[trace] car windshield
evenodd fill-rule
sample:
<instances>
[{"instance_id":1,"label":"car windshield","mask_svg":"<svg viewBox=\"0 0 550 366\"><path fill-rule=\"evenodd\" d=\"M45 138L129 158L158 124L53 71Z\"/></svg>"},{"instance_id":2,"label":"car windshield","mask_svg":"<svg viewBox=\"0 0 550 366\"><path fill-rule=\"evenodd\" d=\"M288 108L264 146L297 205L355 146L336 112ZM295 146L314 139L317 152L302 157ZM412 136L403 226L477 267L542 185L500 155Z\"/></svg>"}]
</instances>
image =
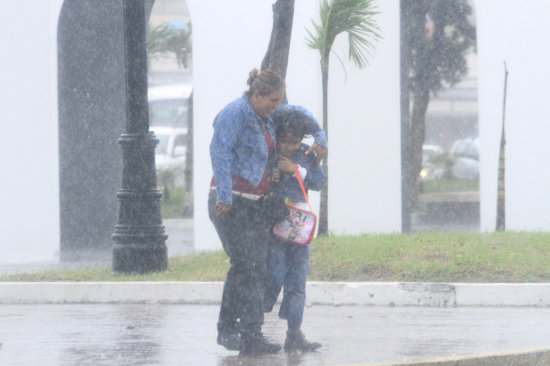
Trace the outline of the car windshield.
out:
<instances>
[{"instance_id":1,"label":"car windshield","mask_svg":"<svg viewBox=\"0 0 550 366\"><path fill-rule=\"evenodd\" d=\"M165 100L153 101L149 103L149 110L150 126L181 127L187 127L188 103L187 99L175 99L171 100Z\"/></svg>"}]
</instances>

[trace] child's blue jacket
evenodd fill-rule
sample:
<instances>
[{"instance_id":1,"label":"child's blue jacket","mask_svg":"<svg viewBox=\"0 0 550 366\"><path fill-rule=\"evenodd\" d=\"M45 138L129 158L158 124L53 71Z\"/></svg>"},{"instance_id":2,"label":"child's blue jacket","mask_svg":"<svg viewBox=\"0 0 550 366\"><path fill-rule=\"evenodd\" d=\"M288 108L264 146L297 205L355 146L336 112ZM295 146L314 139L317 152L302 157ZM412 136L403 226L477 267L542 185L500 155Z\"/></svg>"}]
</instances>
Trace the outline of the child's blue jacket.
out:
<instances>
[{"instance_id":1,"label":"child's blue jacket","mask_svg":"<svg viewBox=\"0 0 550 366\"><path fill-rule=\"evenodd\" d=\"M324 187L326 180L321 167L316 165L316 159L314 154L310 154L306 155L305 153L310 147L306 144L302 143L299 150L289 158L296 164L299 165L307 170L306 178L303 181L306 192L309 189L317 191L322 189ZM281 180L277 183L273 183L271 188L274 193L282 197L291 199L294 202L306 202L298 181L295 175L281 172Z\"/></svg>"}]
</instances>

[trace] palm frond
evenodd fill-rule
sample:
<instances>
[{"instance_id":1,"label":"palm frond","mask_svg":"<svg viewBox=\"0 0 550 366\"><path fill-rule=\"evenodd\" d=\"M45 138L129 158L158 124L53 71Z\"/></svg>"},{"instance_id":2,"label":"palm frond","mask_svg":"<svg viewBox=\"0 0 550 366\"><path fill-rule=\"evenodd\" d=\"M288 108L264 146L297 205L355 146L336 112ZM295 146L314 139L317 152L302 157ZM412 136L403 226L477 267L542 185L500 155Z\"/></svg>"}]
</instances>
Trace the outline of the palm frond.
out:
<instances>
[{"instance_id":1,"label":"palm frond","mask_svg":"<svg viewBox=\"0 0 550 366\"><path fill-rule=\"evenodd\" d=\"M156 26L150 27L149 26L146 37L147 50L148 54L152 54L161 53L165 51L166 45L166 40L172 36L172 29L166 24L160 24Z\"/></svg>"},{"instance_id":2,"label":"palm frond","mask_svg":"<svg viewBox=\"0 0 550 366\"><path fill-rule=\"evenodd\" d=\"M187 67L188 65L191 54L191 28L185 29L176 29L165 23L159 25L150 27L147 32L147 52L149 56L157 58L168 53L173 53L176 57L179 66Z\"/></svg>"},{"instance_id":3,"label":"palm frond","mask_svg":"<svg viewBox=\"0 0 550 366\"><path fill-rule=\"evenodd\" d=\"M342 33L347 33L348 37L349 51L348 57L357 67L364 68L368 63L368 57L371 56L374 50L374 42L381 38L378 27L374 18L376 14L374 0L322 0L320 7L320 23L318 24L313 21L313 31L306 30L309 38L306 41L307 45L313 49L317 49L321 53L321 57L328 57L330 51L337 36Z\"/></svg>"}]
</instances>

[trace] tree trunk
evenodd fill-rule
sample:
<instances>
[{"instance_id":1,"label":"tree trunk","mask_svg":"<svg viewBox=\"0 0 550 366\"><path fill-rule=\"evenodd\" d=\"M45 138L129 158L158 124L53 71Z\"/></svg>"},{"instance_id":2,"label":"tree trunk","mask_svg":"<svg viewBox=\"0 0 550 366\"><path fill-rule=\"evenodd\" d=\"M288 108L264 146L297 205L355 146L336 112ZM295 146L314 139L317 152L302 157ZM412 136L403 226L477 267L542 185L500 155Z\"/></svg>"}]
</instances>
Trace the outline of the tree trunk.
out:
<instances>
[{"instance_id":1,"label":"tree trunk","mask_svg":"<svg viewBox=\"0 0 550 366\"><path fill-rule=\"evenodd\" d=\"M191 93L188 104L188 129L186 137L186 161L184 169L184 188L185 192L183 212L182 213L184 217L193 217L194 210L193 191L193 173L194 165L193 167L194 157L193 134L193 93Z\"/></svg>"},{"instance_id":2,"label":"tree trunk","mask_svg":"<svg viewBox=\"0 0 550 366\"><path fill-rule=\"evenodd\" d=\"M406 0L400 0L400 77L400 107L401 114L400 118L401 136L401 183L402 233L409 233L411 230L411 214L412 210L411 199L412 195L411 186L411 167L408 161L410 155L411 149L410 145L411 141L410 112L410 88L409 84L410 56L409 31L410 33L410 15Z\"/></svg>"},{"instance_id":3,"label":"tree trunk","mask_svg":"<svg viewBox=\"0 0 550 366\"><path fill-rule=\"evenodd\" d=\"M261 69L269 69L278 73L285 80L289 54L289 50L292 31L294 7L294 0L277 0L273 7L273 26L268 48L261 65Z\"/></svg>"},{"instance_id":4,"label":"tree trunk","mask_svg":"<svg viewBox=\"0 0 550 366\"><path fill-rule=\"evenodd\" d=\"M445 25L440 18L434 20L432 39L419 44L417 48L418 55L417 58L418 62L414 86L412 90L413 98L413 103L411 117L411 156L410 160L411 168L410 204L413 208L417 201L420 187L419 180L419 176L422 166L422 153L425 136L425 121L427 109L430 101L430 90L437 73L437 68L435 57L442 52L442 42L444 35L444 29ZM428 10L428 2L421 3L419 2L415 4L419 6L413 14L416 24L425 24ZM426 31L424 27L415 27L417 34L411 35L415 37L426 37Z\"/></svg>"},{"instance_id":5,"label":"tree trunk","mask_svg":"<svg viewBox=\"0 0 550 366\"><path fill-rule=\"evenodd\" d=\"M323 170L326 180L325 187L322 189L321 194L318 231L318 235L324 236L328 235L328 191L329 181L328 158L328 153L323 160ZM328 55L321 61L322 83L323 115L323 128L328 141L328 80L329 60Z\"/></svg>"},{"instance_id":6,"label":"tree trunk","mask_svg":"<svg viewBox=\"0 0 550 366\"><path fill-rule=\"evenodd\" d=\"M500 144L499 157L498 182L497 191L497 208L496 231L505 231L505 147L506 143L505 132L505 119L506 103L507 85L508 71L505 62L504 67L505 67L504 86L503 108L502 127L502 131Z\"/></svg>"},{"instance_id":7,"label":"tree trunk","mask_svg":"<svg viewBox=\"0 0 550 366\"><path fill-rule=\"evenodd\" d=\"M411 208L415 205L418 197L419 189L419 176L422 166L422 147L424 143L425 135L425 118L430 98L429 93L429 86L413 91L413 103L411 121L411 140L410 144L411 150L411 169L412 171L410 193L411 191Z\"/></svg>"},{"instance_id":8,"label":"tree trunk","mask_svg":"<svg viewBox=\"0 0 550 366\"><path fill-rule=\"evenodd\" d=\"M267 51L261 65L261 70L269 69L278 73L284 80L286 76L286 72L288 63L290 43L292 31L294 7L295 0L277 0L273 7L273 22L272 31ZM288 103L286 90L282 101L284 104Z\"/></svg>"},{"instance_id":9,"label":"tree trunk","mask_svg":"<svg viewBox=\"0 0 550 366\"><path fill-rule=\"evenodd\" d=\"M498 175L497 198L497 210L496 227L496 231L505 231L505 131L503 125L499 153Z\"/></svg>"}]
</instances>

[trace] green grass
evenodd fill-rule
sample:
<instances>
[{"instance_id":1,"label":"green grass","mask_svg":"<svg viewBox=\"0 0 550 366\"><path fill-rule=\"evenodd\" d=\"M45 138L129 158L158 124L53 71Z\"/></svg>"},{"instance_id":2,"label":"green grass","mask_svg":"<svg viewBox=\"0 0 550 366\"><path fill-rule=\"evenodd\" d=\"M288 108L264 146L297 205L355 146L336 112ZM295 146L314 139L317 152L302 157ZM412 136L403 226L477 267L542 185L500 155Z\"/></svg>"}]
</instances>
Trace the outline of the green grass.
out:
<instances>
[{"instance_id":1,"label":"green grass","mask_svg":"<svg viewBox=\"0 0 550 366\"><path fill-rule=\"evenodd\" d=\"M454 192L475 191L479 191L479 179L461 179L455 178L451 179L447 178L440 179L428 179L422 181L424 193Z\"/></svg>"},{"instance_id":2,"label":"green grass","mask_svg":"<svg viewBox=\"0 0 550 366\"><path fill-rule=\"evenodd\" d=\"M185 195L185 191L184 187L178 187L174 186L169 189L169 195L167 200L165 193L164 192L161 201L161 213L162 217L166 219L177 218L181 218L183 212Z\"/></svg>"},{"instance_id":3,"label":"green grass","mask_svg":"<svg viewBox=\"0 0 550 366\"><path fill-rule=\"evenodd\" d=\"M411 281L434 282L550 282L550 233L528 232L506 232L485 234L469 233L465 234L447 233L389 234L351 236L331 236L317 239L312 243L311 260L309 280L316 281ZM0 276L0 281L223 281L230 262L223 251L212 251L170 258L167 271L140 275L113 273L110 266L84 268L73 270L51 270L32 273L20 273Z\"/></svg>"},{"instance_id":4,"label":"green grass","mask_svg":"<svg viewBox=\"0 0 550 366\"><path fill-rule=\"evenodd\" d=\"M332 281L427 281L440 282L545 282L550 280L550 233L526 233L456 234L438 233L404 234L389 234L325 238L317 239L311 258L310 279Z\"/></svg>"}]
</instances>

